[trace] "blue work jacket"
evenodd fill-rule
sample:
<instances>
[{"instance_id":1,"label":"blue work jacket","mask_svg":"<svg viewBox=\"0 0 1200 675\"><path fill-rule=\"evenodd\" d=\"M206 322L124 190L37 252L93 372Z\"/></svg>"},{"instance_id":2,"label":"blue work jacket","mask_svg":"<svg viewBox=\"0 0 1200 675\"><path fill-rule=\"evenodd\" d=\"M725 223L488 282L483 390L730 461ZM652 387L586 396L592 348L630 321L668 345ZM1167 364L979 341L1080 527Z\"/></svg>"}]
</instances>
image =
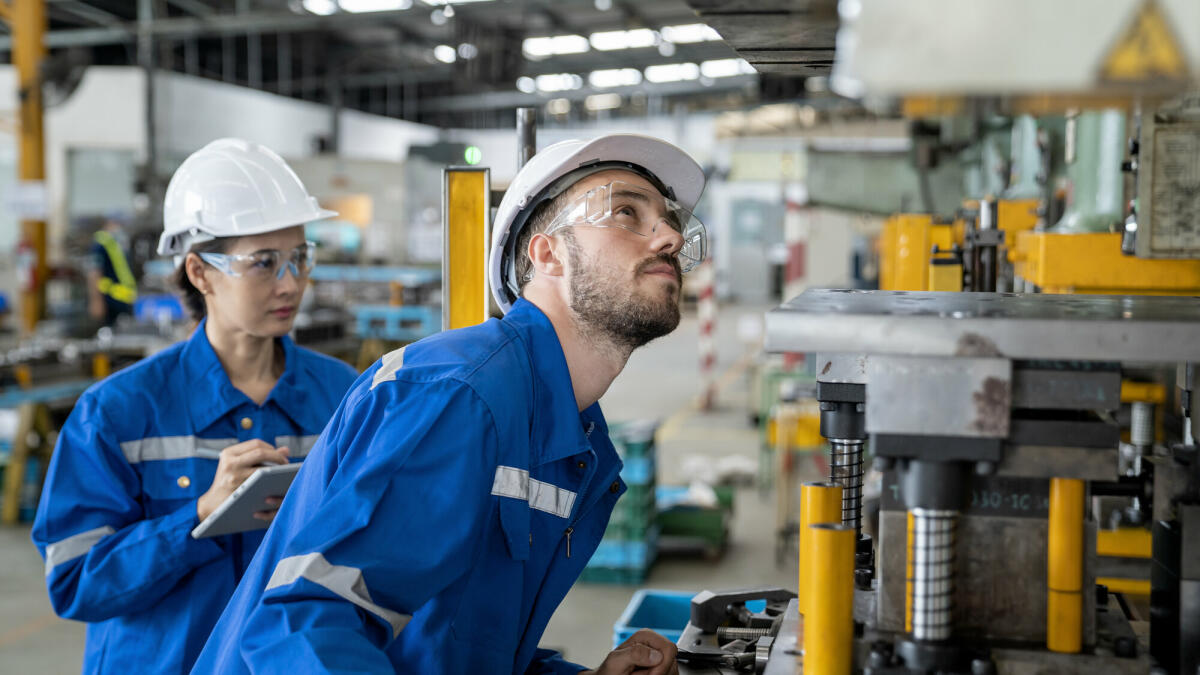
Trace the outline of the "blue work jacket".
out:
<instances>
[{"instance_id":1,"label":"blue work jacket","mask_svg":"<svg viewBox=\"0 0 1200 675\"><path fill-rule=\"evenodd\" d=\"M356 374L348 365L281 339L286 370L261 407L232 386L208 340L202 323L190 338L117 373L90 388L78 400L58 438L31 535L43 557L51 605L60 617L89 622L83 665L84 673L187 673L263 538L262 531L193 540L189 533L197 524L197 499L210 487L219 460L199 456L203 450L219 450L239 442L260 438L273 446L288 446L292 461L299 461L311 448Z\"/></svg>"},{"instance_id":2,"label":"blue work jacket","mask_svg":"<svg viewBox=\"0 0 1200 675\"><path fill-rule=\"evenodd\" d=\"M579 413L565 359L551 322L537 307L523 299L501 320L436 335L386 355L356 381L295 481L259 552L197 661L194 673L294 673L298 672L443 674L572 673L584 669L537 645L548 621L598 545L614 505L625 486L618 476L621 467L598 404Z\"/></svg>"}]
</instances>

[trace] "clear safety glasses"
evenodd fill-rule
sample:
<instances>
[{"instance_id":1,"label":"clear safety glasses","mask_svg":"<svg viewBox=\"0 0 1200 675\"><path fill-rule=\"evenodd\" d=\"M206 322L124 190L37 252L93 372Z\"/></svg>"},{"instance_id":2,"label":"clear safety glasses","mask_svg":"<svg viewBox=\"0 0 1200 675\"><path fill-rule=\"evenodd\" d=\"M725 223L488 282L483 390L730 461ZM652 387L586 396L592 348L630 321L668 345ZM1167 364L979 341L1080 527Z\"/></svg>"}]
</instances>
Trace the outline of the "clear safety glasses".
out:
<instances>
[{"instance_id":1,"label":"clear safety glasses","mask_svg":"<svg viewBox=\"0 0 1200 675\"><path fill-rule=\"evenodd\" d=\"M264 250L249 254L229 254L204 252L198 253L202 260L231 277L244 277L249 279L262 281L282 279L286 271L290 270L294 277L299 280L307 277L315 265L315 255L316 243L307 240L304 244L288 252L272 249Z\"/></svg>"},{"instance_id":2,"label":"clear safety glasses","mask_svg":"<svg viewBox=\"0 0 1200 675\"><path fill-rule=\"evenodd\" d=\"M563 228L580 226L621 228L645 237L652 237L664 223L683 237L683 244L678 254L681 270L687 272L703 261L708 246L705 226L685 207L655 191L620 181L616 181L592 189L569 204L545 231L548 236Z\"/></svg>"}]
</instances>

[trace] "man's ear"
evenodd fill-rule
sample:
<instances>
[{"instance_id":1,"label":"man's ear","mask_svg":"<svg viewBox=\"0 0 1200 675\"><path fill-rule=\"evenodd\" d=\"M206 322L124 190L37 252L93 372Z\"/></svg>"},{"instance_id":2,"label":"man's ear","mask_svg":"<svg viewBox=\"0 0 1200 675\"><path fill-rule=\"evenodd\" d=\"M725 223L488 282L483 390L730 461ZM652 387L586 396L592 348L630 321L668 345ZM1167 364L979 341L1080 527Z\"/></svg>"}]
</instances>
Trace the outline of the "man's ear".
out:
<instances>
[{"instance_id":1,"label":"man's ear","mask_svg":"<svg viewBox=\"0 0 1200 675\"><path fill-rule=\"evenodd\" d=\"M566 270L557 248L560 241L543 233L538 233L531 237L527 253L535 269L534 278L539 275L552 276L562 276Z\"/></svg>"}]
</instances>

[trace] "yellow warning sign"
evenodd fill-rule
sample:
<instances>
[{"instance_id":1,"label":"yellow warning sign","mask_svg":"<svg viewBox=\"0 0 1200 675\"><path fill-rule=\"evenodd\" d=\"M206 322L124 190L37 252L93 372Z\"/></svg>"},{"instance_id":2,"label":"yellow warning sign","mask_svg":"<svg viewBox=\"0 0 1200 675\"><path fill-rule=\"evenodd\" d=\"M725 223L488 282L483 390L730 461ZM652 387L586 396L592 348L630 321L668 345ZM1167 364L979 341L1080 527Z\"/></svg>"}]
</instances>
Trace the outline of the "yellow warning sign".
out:
<instances>
[{"instance_id":1,"label":"yellow warning sign","mask_svg":"<svg viewBox=\"0 0 1200 675\"><path fill-rule=\"evenodd\" d=\"M1155 0L1145 0L1133 20L1105 59L1102 71L1103 77L1109 80L1130 81L1153 79L1181 79L1187 76L1187 65L1180 47L1173 34L1169 23Z\"/></svg>"}]
</instances>

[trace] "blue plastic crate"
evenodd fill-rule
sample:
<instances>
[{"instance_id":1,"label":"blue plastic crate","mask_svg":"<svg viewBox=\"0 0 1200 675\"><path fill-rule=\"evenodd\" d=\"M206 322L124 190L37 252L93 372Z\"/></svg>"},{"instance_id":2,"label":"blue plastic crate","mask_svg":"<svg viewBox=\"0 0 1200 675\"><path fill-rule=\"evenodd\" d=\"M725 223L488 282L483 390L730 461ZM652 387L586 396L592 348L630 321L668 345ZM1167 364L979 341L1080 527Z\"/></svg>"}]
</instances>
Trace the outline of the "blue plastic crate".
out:
<instances>
[{"instance_id":1,"label":"blue plastic crate","mask_svg":"<svg viewBox=\"0 0 1200 675\"><path fill-rule=\"evenodd\" d=\"M440 313L436 308L412 305L399 306L381 305L355 305L350 308L355 318L357 336L364 338L375 338L397 341L415 341L440 331Z\"/></svg>"},{"instance_id":2,"label":"blue plastic crate","mask_svg":"<svg viewBox=\"0 0 1200 675\"><path fill-rule=\"evenodd\" d=\"M652 454L648 456L626 458L623 462L624 466L619 474L627 485L648 485L655 482L656 474L656 468L654 456Z\"/></svg>"},{"instance_id":3,"label":"blue plastic crate","mask_svg":"<svg viewBox=\"0 0 1200 675\"><path fill-rule=\"evenodd\" d=\"M631 601L613 627L613 649L617 647L640 629L647 628L656 631L672 642L677 642L690 618L690 602L695 592L642 589L633 594Z\"/></svg>"}]
</instances>

